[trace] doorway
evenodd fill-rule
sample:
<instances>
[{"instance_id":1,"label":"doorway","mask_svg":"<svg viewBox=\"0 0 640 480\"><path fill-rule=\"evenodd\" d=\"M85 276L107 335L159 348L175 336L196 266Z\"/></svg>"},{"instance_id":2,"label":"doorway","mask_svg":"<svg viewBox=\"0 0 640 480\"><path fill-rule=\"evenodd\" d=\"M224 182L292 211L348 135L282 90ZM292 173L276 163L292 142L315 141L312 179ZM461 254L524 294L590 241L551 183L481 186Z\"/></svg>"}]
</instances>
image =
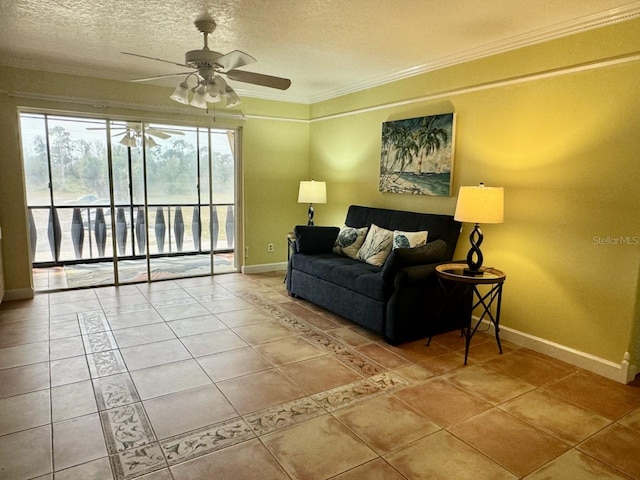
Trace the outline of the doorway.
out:
<instances>
[{"instance_id":1,"label":"doorway","mask_svg":"<svg viewBox=\"0 0 640 480\"><path fill-rule=\"evenodd\" d=\"M235 245L236 215L237 130L219 129L23 112L20 116L22 145L27 197L30 242L35 288L39 291L107 285L116 285L230 272L238 269Z\"/></svg>"}]
</instances>

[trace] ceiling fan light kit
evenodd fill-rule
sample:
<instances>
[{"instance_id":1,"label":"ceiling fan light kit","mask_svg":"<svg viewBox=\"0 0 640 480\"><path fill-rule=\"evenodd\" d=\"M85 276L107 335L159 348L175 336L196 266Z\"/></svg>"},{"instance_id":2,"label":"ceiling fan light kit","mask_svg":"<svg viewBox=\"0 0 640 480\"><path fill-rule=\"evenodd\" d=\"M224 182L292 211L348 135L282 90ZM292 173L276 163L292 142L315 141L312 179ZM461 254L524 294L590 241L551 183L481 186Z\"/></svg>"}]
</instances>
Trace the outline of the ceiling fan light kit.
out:
<instances>
[{"instance_id":1,"label":"ceiling fan light kit","mask_svg":"<svg viewBox=\"0 0 640 480\"><path fill-rule=\"evenodd\" d=\"M283 90L287 90L292 83L289 79L235 69L256 62L255 58L239 50L235 50L224 55L218 52L210 50L208 46L208 36L216 29L216 23L210 16L204 16L194 22L197 29L203 34L204 42L203 49L186 51L184 64L147 56L124 52L123 54L165 62L196 70L189 72L172 74L133 80L139 82L154 80L167 77L187 75L185 79L178 85L169 98L179 103L207 110L209 103L215 104L224 100L228 109L240 104L241 100L237 94L220 75L225 75L231 80ZM197 84L191 89L188 82L192 76L197 79ZM190 92L194 93L190 100Z\"/></svg>"}]
</instances>

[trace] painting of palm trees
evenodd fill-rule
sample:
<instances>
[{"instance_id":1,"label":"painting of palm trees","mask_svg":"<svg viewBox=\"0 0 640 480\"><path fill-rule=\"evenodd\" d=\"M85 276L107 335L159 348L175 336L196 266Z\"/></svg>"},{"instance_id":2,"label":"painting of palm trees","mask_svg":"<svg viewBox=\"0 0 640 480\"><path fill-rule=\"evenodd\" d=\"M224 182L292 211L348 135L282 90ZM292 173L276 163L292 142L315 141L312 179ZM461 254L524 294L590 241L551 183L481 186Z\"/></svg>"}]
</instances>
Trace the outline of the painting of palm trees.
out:
<instances>
[{"instance_id":1,"label":"painting of palm trees","mask_svg":"<svg viewBox=\"0 0 640 480\"><path fill-rule=\"evenodd\" d=\"M453 113L444 114L385 122L382 125L382 134L379 191L384 192L444 196L450 196L454 153L455 117Z\"/></svg>"}]
</instances>

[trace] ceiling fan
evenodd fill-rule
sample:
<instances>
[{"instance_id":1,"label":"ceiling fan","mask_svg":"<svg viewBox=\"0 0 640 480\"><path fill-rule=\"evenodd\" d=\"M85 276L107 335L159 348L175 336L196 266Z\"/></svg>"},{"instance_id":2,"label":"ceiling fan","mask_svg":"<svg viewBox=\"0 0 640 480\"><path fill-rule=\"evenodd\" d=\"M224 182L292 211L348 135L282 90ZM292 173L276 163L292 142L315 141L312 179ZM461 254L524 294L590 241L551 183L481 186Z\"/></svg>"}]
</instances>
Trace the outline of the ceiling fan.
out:
<instances>
[{"instance_id":1,"label":"ceiling fan","mask_svg":"<svg viewBox=\"0 0 640 480\"><path fill-rule=\"evenodd\" d=\"M237 50L224 54L208 49L208 36L213 33L217 25L209 15L204 15L194 22L197 29L203 34L204 44L203 49L187 51L185 55L185 63L180 63L153 57L126 52L120 52L132 56L154 60L192 69L191 71L131 80L135 82L141 82L176 76L188 75L176 88L170 98L181 103L204 109L208 108L208 103L217 103L225 99L227 108L236 106L240 103L240 99L233 89L227 83L221 75L225 75L230 80L284 90L288 89L291 84L289 79L251 72L237 69L256 62L255 58L244 52ZM198 79L196 85L191 88L188 82L191 77ZM189 91L193 92L193 98L189 99Z\"/></svg>"},{"instance_id":2,"label":"ceiling fan","mask_svg":"<svg viewBox=\"0 0 640 480\"><path fill-rule=\"evenodd\" d=\"M148 125L144 125L144 130L142 124L137 122L126 122L126 125L109 127L111 132L121 131L112 135L113 138L123 136L119 143L127 147L136 147L141 142L143 133L146 145L154 148L157 144L152 137L163 139L167 139L174 135L184 135L183 131L175 129L157 127L153 127ZM86 130L105 130L105 127L90 127Z\"/></svg>"}]
</instances>

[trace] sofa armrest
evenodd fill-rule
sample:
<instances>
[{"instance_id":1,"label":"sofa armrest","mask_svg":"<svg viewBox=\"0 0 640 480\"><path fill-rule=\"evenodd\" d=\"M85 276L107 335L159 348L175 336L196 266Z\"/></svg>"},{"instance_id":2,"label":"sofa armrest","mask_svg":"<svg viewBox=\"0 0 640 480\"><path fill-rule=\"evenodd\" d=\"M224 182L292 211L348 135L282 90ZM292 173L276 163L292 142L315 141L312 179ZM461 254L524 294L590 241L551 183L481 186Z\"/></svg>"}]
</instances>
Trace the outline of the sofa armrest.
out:
<instances>
[{"instance_id":1,"label":"sofa armrest","mask_svg":"<svg viewBox=\"0 0 640 480\"><path fill-rule=\"evenodd\" d=\"M322 253L331 253L340 230L338 227L324 226L309 226L299 225L294 228L294 232L296 240L295 245L295 253L305 253L309 254Z\"/></svg>"},{"instance_id":2,"label":"sofa armrest","mask_svg":"<svg viewBox=\"0 0 640 480\"><path fill-rule=\"evenodd\" d=\"M410 284L426 283L436 277L435 268L439 263L432 263L434 264L411 266L403 268L397 271L393 280L394 290L398 290Z\"/></svg>"},{"instance_id":3,"label":"sofa armrest","mask_svg":"<svg viewBox=\"0 0 640 480\"><path fill-rule=\"evenodd\" d=\"M398 271L407 267L434 264L442 261L446 252L447 244L443 240L439 239L420 247L410 248L399 248L392 250L383 267L382 272L382 277L385 282L391 282Z\"/></svg>"}]
</instances>

